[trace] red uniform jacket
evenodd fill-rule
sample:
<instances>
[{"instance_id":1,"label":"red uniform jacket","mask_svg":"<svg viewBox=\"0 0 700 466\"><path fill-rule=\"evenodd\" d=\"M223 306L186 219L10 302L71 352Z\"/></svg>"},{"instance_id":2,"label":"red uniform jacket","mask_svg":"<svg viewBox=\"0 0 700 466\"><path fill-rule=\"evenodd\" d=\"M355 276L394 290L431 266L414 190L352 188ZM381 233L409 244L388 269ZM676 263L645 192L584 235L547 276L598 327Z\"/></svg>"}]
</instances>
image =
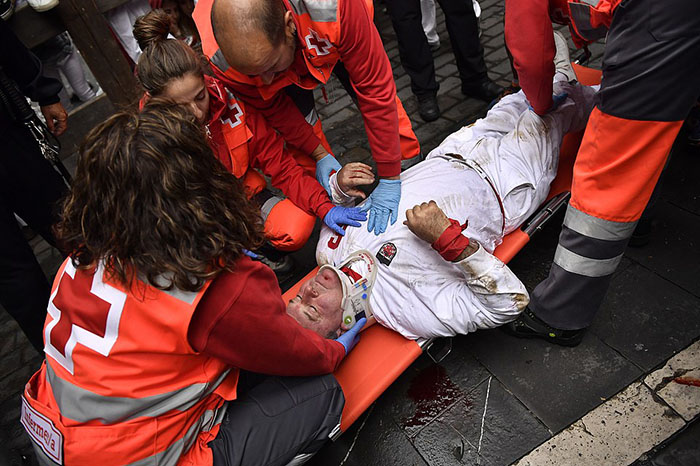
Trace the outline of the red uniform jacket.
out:
<instances>
[{"instance_id":1,"label":"red uniform jacket","mask_svg":"<svg viewBox=\"0 0 700 466\"><path fill-rule=\"evenodd\" d=\"M210 134L210 143L215 154L227 169L240 179L250 167L259 169L271 178L272 184L279 189L296 205L308 213L323 218L333 206L323 187L284 150L283 140L267 123L260 113L247 107L234 96L216 79L205 76L210 98L210 118L208 126Z\"/></svg>"},{"instance_id":2,"label":"red uniform jacket","mask_svg":"<svg viewBox=\"0 0 700 466\"><path fill-rule=\"evenodd\" d=\"M515 68L518 74L519 83L533 108L539 114L545 114L552 105L552 82L555 71L553 61L555 50L552 22L569 26L575 45L579 48L598 37L585 36L587 32L594 32L609 28L613 13L620 0L600 0L594 8L577 0L506 0L505 39L513 58ZM590 23L588 28L578 19L578 15L572 15L572 7L578 13L583 7L589 10L586 14Z\"/></svg>"},{"instance_id":3,"label":"red uniform jacket","mask_svg":"<svg viewBox=\"0 0 700 466\"><path fill-rule=\"evenodd\" d=\"M291 11L297 24L298 46L295 61L287 71L280 73L270 85L263 85L260 79L232 73L214 66L217 76L249 105L257 107L286 140L308 154L319 145L319 140L310 136L312 129L290 99L281 89L288 85L298 85L305 88L312 88L329 80L330 74L326 73L323 79L313 76L303 54L317 55L312 50L319 50L323 53L337 54L347 69L358 97L358 103L364 120L373 157L376 163L379 176L384 177L399 175L401 157L399 137L399 126L396 102L396 91L391 66L365 2L354 0L337 0L338 8L337 26L339 30L337 43L326 43L324 37L307 33L308 28L303 28L298 14L285 1L285 6ZM211 7L214 0L200 0L193 15L202 39L204 54L217 63L215 55L218 49L211 28Z\"/></svg>"}]
</instances>

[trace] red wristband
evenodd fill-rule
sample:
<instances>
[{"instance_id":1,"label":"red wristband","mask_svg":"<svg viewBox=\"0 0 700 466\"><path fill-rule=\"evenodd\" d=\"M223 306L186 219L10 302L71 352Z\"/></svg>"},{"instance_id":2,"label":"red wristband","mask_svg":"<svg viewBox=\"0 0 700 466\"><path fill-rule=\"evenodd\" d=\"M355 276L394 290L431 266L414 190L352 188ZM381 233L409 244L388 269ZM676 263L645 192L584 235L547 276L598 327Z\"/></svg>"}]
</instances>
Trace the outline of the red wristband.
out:
<instances>
[{"instance_id":1,"label":"red wristband","mask_svg":"<svg viewBox=\"0 0 700 466\"><path fill-rule=\"evenodd\" d=\"M452 261L460 255L469 244L469 240L466 236L462 235L462 231L466 228L467 224L466 222L462 225L457 221L453 219L449 219L451 224L431 246L447 261Z\"/></svg>"}]
</instances>

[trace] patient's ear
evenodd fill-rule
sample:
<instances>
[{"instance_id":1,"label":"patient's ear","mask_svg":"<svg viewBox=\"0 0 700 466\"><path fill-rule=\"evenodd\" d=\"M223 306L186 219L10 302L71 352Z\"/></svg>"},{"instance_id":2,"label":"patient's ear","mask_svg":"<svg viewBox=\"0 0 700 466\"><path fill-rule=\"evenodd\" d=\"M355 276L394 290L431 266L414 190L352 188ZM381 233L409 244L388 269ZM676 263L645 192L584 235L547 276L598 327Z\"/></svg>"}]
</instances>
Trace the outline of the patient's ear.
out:
<instances>
[{"instance_id":1,"label":"patient's ear","mask_svg":"<svg viewBox=\"0 0 700 466\"><path fill-rule=\"evenodd\" d=\"M352 327L344 323L346 322L341 322L339 330L338 330L341 334L344 333L352 328Z\"/></svg>"}]
</instances>

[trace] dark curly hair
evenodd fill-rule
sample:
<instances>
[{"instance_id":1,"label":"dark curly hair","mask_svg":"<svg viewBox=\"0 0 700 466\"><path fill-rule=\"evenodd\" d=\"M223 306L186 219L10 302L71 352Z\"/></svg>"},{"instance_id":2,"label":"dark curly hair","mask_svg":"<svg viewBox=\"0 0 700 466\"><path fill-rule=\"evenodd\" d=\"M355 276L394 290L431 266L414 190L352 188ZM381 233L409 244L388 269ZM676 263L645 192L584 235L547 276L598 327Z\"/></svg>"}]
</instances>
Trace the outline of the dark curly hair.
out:
<instances>
[{"instance_id":1,"label":"dark curly hair","mask_svg":"<svg viewBox=\"0 0 700 466\"><path fill-rule=\"evenodd\" d=\"M90 268L103 259L107 275L130 288L136 276L161 289L175 288L195 292L224 270L232 270L243 249L255 249L263 243L263 228L259 210L250 203L239 180L225 170L211 152L200 125L190 111L171 102L153 98L140 112L120 112L92 130L80 146L77 169L71 192L64 202L62 219L57 228L58 236L69 252L75 267Z\"/></svg>"}]
</instances>

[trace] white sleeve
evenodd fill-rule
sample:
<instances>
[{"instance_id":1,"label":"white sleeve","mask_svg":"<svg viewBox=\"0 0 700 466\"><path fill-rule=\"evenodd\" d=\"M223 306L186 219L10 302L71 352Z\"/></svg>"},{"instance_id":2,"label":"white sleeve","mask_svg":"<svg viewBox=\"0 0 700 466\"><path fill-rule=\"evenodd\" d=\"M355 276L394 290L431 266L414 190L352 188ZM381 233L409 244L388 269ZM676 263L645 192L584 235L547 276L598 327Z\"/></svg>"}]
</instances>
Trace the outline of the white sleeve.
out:
<instances>
[{"instance_id":1,"label":"white sleeve","mask_svg":"<svg viewBox=\"0 0 700 466\"><path fill-rule=\"evenodd\" d=\"M349 195L342 191L339 186L337 180L337 172L331 175L329 181L331 189L331 199L333 203L337 205L348 206L354 202L355 197Z\"/></svg>"},{"instance_id":2,"label":"white sleeve","mask_svg":"<svg viewBox=\"0 0 700 466\"><path fill-rule=\"evenodd\" d=\"M503 262L480 246L477 251L465 259L454 264L456 270L454 275L426 276L413 282L411 295L400 312L404 314L397 330L409 338L449 336L457 334L464 334L481 329L493 328L514 320L529 302L529 296L523 284Z\"/></svg>"}]
</instances>

